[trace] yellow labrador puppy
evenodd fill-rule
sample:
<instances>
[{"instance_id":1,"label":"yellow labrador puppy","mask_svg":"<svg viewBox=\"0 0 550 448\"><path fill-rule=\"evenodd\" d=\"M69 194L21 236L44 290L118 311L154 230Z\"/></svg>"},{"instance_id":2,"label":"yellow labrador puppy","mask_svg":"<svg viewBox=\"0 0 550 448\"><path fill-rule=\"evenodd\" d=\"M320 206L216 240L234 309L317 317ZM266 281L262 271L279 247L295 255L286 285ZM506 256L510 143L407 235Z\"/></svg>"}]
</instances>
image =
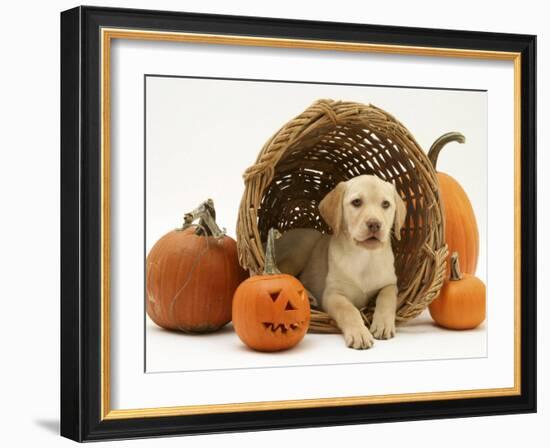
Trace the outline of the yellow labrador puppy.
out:
<instances>
[{"instance_id":1,"label":"yellow labrador puppy","mask_svg":"<svg viewBox=\"0 0 550 448\"><path fill-rule=\"evenodd\" d=\"M276 253L278 265L281 271L298 277L311 294L321 301L320 305L334 320L342 332L347 346L356 349L365 349L373 346L374 338L387 339L395 336L395 316L397 301L397 285L391 241L392 228L396 238L400 239L400 230L404 223L406 215L406 206L392 184L372 175L362 175L340 183L319 203L320 214L333 230L333 235L325 235L313 229L294 229L287 232L276 242ZM370 330L365 326L358 309L364 307L370 299L376 298L376 305Z\"/></svg>"}]
</instances>

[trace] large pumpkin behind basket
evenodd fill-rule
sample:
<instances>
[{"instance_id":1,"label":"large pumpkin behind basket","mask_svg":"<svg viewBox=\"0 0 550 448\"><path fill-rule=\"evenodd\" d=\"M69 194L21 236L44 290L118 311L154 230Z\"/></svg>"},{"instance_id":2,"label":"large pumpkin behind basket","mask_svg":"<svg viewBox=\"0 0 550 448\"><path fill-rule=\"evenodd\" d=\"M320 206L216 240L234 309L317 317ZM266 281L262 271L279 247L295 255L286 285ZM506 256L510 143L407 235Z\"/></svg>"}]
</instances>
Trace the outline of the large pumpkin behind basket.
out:
<instances>
[{"instance_id":1,"label":"large pumpkin behind basket","mask_svg":"<svg viewBox=\"0 0 550 448\"><path fill-rule=\"evenodd\" d=\"M164 328L193 333L202 333L215 331L231 321L232 299L235 289L247 276L246 272L238 265L235 241L220 231L212 220L210 223L203 221L200 227L189 224L182 229L173 230L162 237L153 247L147 256L146 273L146 309L149 316L156 324ZM204 230L207 226L215 235L208 234Z\"/></svg>"},{"instance_id":2,"label":"large pumpkin behind basket","mask_svg":"<svg viewBox=\"0 0 550 448\"><path fill-rule=\"evenodd\" d=\"M456 251L459 255L462 272L469 274L475 274L479 255L479 233L476 219L472 205L465 191L456 179L443 172L437 172L440 194L442 199L445 222L445 238L450 255ZM438 156L441 150L447 143L452 142L465 143L465 138L461 133L453 132L444 135L435 141L429 151L428 156L436 170ZM450 258L447 262L447 278L450 274Z\"/></svg>"},{"instance_id":3,"label":"large pumpkin behind basket","mask_svg":"<svg viewBox=\"0 0 550 448\"><path fill-rule=\"evenodd\" d=\"M399 298L396 320L403 321L419 315L438 294L444 279L447 250L444 239L444 226L436 174L425 153L407 129L395 118L385 111L372 105L343 101L319 100L286 124L270 138L261 150L254 165L244 172L245 189L241 202L237 226L237 239L240 264L252 273L261 273L264 263L263 244L271 227L283 232L298 227L314 228L326 234L332 231L319 214L318 205L324 196L340 182L364 174L373 174L394 184L407 205L407 217L399 240L392 241L398 278ZM339 332L326 313L312 309L310 331ZM366 322L372 317L373 307L364 310Z\"/></svg>"}]
</instances>

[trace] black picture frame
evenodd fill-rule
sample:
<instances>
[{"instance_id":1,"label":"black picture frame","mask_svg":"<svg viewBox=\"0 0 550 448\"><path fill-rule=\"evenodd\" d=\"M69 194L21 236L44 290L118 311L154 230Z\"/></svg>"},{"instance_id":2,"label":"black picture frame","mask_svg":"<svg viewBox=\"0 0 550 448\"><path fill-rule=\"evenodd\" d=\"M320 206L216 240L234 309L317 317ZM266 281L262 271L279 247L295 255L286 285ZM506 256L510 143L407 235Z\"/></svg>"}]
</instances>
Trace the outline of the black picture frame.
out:
<instances>
[{"instance_id":1,"label":"black picture frame","mask_svg":"<svg viewBox=\"0 0 550 448\"><path fill-rule=\"evenodd\" d=\"M536 266L536 36L526 35L293 20L92 7L78 7L61 13L61 435L77 441L152 437L156 436L322 426L536 412ZM102 419L101 405L101 203L100 100L101 96L100 31L103 27L325 41L336 41L520 53L521 57L521 248L521 312L520 395L380 404L136 418Z\"/></svg>"}]
</instances>

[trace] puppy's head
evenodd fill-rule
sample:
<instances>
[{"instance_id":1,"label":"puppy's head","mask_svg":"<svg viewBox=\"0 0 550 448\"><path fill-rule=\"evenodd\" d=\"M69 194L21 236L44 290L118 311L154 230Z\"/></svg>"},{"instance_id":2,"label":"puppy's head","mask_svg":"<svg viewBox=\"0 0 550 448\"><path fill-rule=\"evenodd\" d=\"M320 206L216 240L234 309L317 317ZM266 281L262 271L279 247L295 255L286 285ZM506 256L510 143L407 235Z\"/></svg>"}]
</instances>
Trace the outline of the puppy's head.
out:
<instances>
[{"instance_id":1,"label":"puppy's head","mask_svg":"<svg viewBox=\"0 0 550 448\"><path fill-rule=\"evenodd\" d=\"M392 227L396 238L400 240L400 230L404 223L406 215L406 207L394 185L373 175L361 175L344 182L340 182L333 190L326 195L319 205L320 214L333 230L334 234L343 233L356 244L367 249L375 249L390 241Z\"/></svg>"}]
</instances>

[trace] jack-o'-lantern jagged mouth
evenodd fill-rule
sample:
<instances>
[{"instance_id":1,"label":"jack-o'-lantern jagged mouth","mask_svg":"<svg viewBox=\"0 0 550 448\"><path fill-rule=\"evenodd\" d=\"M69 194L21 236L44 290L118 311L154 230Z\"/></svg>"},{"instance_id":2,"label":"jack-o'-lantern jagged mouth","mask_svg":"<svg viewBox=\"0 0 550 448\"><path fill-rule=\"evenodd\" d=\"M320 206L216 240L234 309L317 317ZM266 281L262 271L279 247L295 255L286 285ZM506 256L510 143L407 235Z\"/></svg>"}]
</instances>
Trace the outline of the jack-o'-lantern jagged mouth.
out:
<instances>
[{"instance_id":1,"label":"jack-o'-lantern jagged mouth","mask_svg":"<svg viewBox=\"0 0 550 448\"><path fill-rule=\"evenodd\" d=\"M305 323L306 322L302 321L300 322L288 324L283 323L279 324L275 324L270 322L262 322L263 325L265 329L269 329L270 330L274 333L279 332L284 334L290 331L294 331L299 329L301 326L305 324Z\"/></svg>"}]
</instances>

